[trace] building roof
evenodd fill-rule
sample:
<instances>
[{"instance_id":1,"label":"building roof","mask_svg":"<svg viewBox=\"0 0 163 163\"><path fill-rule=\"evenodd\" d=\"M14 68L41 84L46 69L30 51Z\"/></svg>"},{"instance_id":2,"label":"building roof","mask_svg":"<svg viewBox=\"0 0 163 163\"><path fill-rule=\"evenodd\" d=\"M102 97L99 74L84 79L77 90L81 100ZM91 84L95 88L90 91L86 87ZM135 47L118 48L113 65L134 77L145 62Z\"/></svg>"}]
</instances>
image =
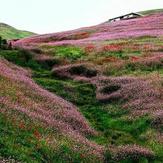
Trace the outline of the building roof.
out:
<instances>
[{"instance_id":1,"label":"building roof","mask_svg":"<svg viewBox=\"0 0 163 163\"><path fill-rule=\"evenodd\" d=\"M119 16L108 20L110 21L120 18L121 19L125 17L125 16L134 15L140 17L144 16L142 14L131 12L133 13L130 13L125 15Z\"/></svg>"}]
</instances>

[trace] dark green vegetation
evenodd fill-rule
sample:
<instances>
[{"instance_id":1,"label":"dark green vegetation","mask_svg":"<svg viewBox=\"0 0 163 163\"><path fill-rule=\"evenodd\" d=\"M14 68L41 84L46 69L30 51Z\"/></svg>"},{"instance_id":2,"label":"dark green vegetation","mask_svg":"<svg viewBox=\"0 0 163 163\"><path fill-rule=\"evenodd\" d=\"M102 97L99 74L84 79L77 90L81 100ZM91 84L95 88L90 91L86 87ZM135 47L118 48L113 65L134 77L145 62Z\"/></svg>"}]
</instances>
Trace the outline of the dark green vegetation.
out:
<instances>
[{"instance_id":1,"label":"dark green vegetation","mask_svg":"<svg viewBox=\"0 0 163 163\"><path fill-rule=\"evenodd\" d=\"M87 157L81 143L81 145L77 144L72 140L54 129L50 128L49 126L45 126L40 123L40 121L32 120L23 113L21 113L18 111L12 111L13 108L9 108L5 106L0 103L1 112L0 113L0 157L8 159L8 158L12 158L17 161L32 163L31 162L37 163L44 162L96 162L96 157L92 155ZM45 68L48 65L39 65L33 58L32 54L26 51L22 50L0 50L0 57L5 58L17 65L24 67L29 68L36 74L40 76L41 74L47 76L49 73L49 71L45 72ZM12 84L2 77L0 75L0 86L5 81L5 85L9 88L4 91L0 92L0 96L4 96L4 92L8 95L12 94L14 98L18 90L14 86L14 84ZM81 146L81 148L74 152L74 146Z\"/></svg>"},{"instance_id":2,"label":"dark green vegetation","mask_svg":"<svg viewBox=\"0 0 163 163\"><path fill-rule=\"evenodd\" d=\"M2 23L0 23L0 36L1 36L5 39L9 40L14 39L18 39L28 37L33 35L35 34L31 32L18 30L6 24Z\"/></svg>"},{"instance_id":3,"label":"dark green vegetation","mask_svg":"<svg viewBox=\"0 0 163 163\"><path fill-rule=\"evenodd\" d=\"M9 50L10 49L11 51L12 47L11 43L9 44L8 44L6 39L3 39L0 35L0 50Z\"/></svg>"},{"instance_id":4,"label":"dark green vegetation","mask_svg":"<svg viewBox=\"0 0 163 163\"><path fill-rule=\"evenodd\" d=\"M140 54L140 52L138 51L132 51L132 53L129 51L127 51L123 50L125 51L119 50L121 51L109 52L111 51L107 52L100 52L99 56L100 54L100 56L109 57L116 57L117 58L126 60L130 58L128 57L135 56L139 56Z\"/></svg>"},{"instance_id":5,"label":"dark green vegetation","mask_svg":"<svg viewBox=\"0 0 163 163\"><path fill-rule=\"evenodd\" d=\"M95 92L95 88L92 84L77 82L70 80L64 79L59 79L53 76L42 73L40 76L34 76L35 81L42 86L50 91L55 93L67 100L70 101L79 107L84 116L88 119L92 126L98 131L99 131L100 135L96 137L89 137L90 140L95 141L99 144L106 145L116 145L135 144L139 144L147 147L150 140L145 138L141 135L147 135L148 131L154 132L150 124L150 117L146 116L132 120L127 118L129 111L122 108L122 104L118 103L102 104L96 100ZM114 87L110 90L115 89Z\"/></svg>"},{"instance_id":6,"label":"dark green vegetation","mask_svg":"<svg viewBox=\"0 0 163 163\"><path fill-rule=\"evenodd\" d=\"M118 90L119 88L120 90L120 86L118 85L112 85L104 87L101 91L102 93L109 94L113 92Z\"/></svg>"},{"instance_id":7,"label":"dark green vegetation","mask_svg":"<svg viewBox=\"0 0 163 163\"><path fill-rule=\"evenodd\" d=\"M41 67L37 62L33 60L32 55L32 54L24 50L4 50L0 51L0 56L3 57L9 61L17 65L24 67L29 67L34 70L37 69L35 70L39 70Z\"/></svg>"},{"instance_id":8,"label":"dark green vegetation","mask_svg":"<svg viewBox=\"0 0 163 163\"><path fill-rule=\"evenodd\" d=\"M88 120L93 128L95 128L99 133L99 135L94 137L89 137L87 138L98 143L106 146L115 145L138 144L151 149L155 152L156 156L154 163L162 161L163 152L162 145L157 142L155 138L156 132L154 128L152 128L151 123L150 117L146 116L139 118L132 119L128 118L128 114L130 111L122 108L122 102L112 102L108 104L103 104L96 100L95 92L96 88L92 85L88 83L77 82L72 80L66 79L61 79L55 76L48 70L52 69L51 64L39 63L33 59L33 55L25 50L21 51L17 50L11 51L1 51L0 55L10 61L18 65L24 67L33 69L33 79L39 84L46 89L60 96L78 106L81 112ZM28 161L35 157L35 162L57 161L61 162L71 158L70 162L82 162L82 160L76 152L75 154L66 146L65 146L57 151L54 151L41 141L40 143L33 135L33 128L29 131L22 130L18 132L19 129L11 123L11 120L7 119L2 115L0 113L0 130L2 135L7 135L7 137L0 137L0 143L1 147L3 147L0 153L3 157L7 157L11 155L18 160ZM106 93L114 90L118 89L118 85L114 87L109 87L105 89ZM22 148L14 150L14 141L19 141L15 143ZM38 143L40 144L38 150L34 150ZM110 154L107 154L105 159L109 159ZM43 129L37 127L40 133ZM138 160L141 162L147 162L147 160ZM126 160L126 162L133 162L133 160ZM19 139L14 140L17 136ZM29 143L29 137L31 141Z\"/></svg>"},{"instance_id":9,"label":"dark green vegetation","mask_svg":"<svg viewBox=\"0 0 163 163\"><path fill-rule=\"evenodd\" d=\"M89 77L93 77L97 75L97 71L92 69L92 70L85 67L86 66L81 65L79 66L73 67L70 69L70 73L73 75L79 75Z\"/></svg>"},{"instance_id":10,"label":"dark green vegetation","mask_svg":"<svg viewBox=\"0 0 163 163\"><path fill-rule=\"evenodd\" d=\"M117 66L112 64L108 64L107 70L105 72L106 75L111 76L109 75L115 76L132 75L138 75L136 76L140 75L153 74L151 73L159 74L163 75L163 60L158 61L160 62L151 61L150 63L142 62L136 62L126 61L126 63L122 65Z\"/></svg>"}]
</instances>

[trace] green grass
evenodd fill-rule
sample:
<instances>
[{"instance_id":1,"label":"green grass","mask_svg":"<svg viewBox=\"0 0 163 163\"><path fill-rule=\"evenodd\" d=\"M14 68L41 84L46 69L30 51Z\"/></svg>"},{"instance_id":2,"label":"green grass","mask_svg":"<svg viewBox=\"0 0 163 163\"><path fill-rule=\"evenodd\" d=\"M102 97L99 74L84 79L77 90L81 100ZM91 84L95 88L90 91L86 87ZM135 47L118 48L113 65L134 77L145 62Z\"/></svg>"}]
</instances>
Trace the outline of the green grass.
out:
<instances>
[{"instance_id":1,"label":"green grass","mask_svg":"<svg viewBox=\"0 0 163 163\"><path fill-rule=\"evenodd\" d=\"M5 109L4 114L0 112L0 157L7 158L11 157L15 160L25 162L32 162L36 163L45 162L88 162L99 162L95 155L87 155L85 151L85 147L83 147L77 151L74 152L74 146L84 146L77 143L73 140L62 135L57 131L53 128L43 127L37 120L33 121L29 118L23 114L21 116L19 112L14 112L10 113L13 108L5 108L5 106L0 104L1 111ZM38 77L42 76L43 77L50 77L50 72L43 69L41 65L37 67L38 63L34 61L31 57L32 57L29 52L28 56L26 52L19 51L13 50L15 51L1 51L0 56L5 58L14 63L20 66L32 69ZM0 93L2 97L3 96L9 96L13 98L17 101L17 99L15 96L16 90L13 85L9 83L4 79L0 77L0 81L2 85L5 83L11 85L10 90L4 90ZM47 144L44 138L48 136L53 137L57 144L56 146ZM36 130L44 137L40 140L37 139L34 134L35 130ZM25 129L21 129L20 126L21 122L25 125ZM26 53L25 56L22 54Z\"/></svg>"},{"instance_id":2,"label":"green grass","mask_svg":"<svg viewBox=\"0 0 163 163\"><path fill-rule=\"evenodd\" d=\"M84 50L78 47L74 46L51 46L43 45L40 47L44 52L44 50L51 55L52 55L58 58L67 59L71 61L74 61L83 57L85 54Z\"/></svg>"},{"instance_id":3,"label":"green grass","mask_svg":"<svg viewBox=\"0 0 163 163\"><path fill-rule=\"evenodd\" d=\"M27 52L29 51L23 50L0 50L0 57L2 57L11 62L19 66L25 67L27 68L31 68L33 70L37 70L35 71L42 70L44 67L45 66L47 69L46 65L43 65L39 64L37 61L33 60L33 56L32 53Z\"/></svg>"},{"instance_id":4,"label":"green grass","mask_svg":"<svg viewBox=\"0 0 163 163\"><path fill-rule=\"evenodd\" d=\"M99 132L99 136L94 136L88 137L89 140L94 141L99 144L106 146L115 145L138 144L144 146L153 150L157 156L154 162L158 162L162 161L162 152L159 150L162 149L162 145L161 145L156 141L154 136L156 131L151 127L151 121L150 117L146 116L146 115L142 117L130 120L127 117L129 113L129 110L124 110L122 107L122 103L116 102L108 104L103 104L97 101L95 95L95 88L93 85L86 83L78 82L66 79L63 80L53 76L49 73L48 76L40 77L34 77L34 79L38 84L42 86L46 89L54 93L75 104L80 110L80 111L86 118L90 123L90 125L94 128ZM148 133L149 131L153 131L152 132L149 137ZM126 163L133 161L131 160L126 160ZM139 161L143 163L145 159Z\"/></svg>"},{"instance_id":5,"label":"green grass","mask_svg":"<svg viewBox=\"0 0 163 163\"><path fill-rule=\"evenodd\" d=\"M110 52L111 51L105 52L101 52L103 53L98 54L99 56L112 57L116 57L117 58L126 60L130 58L128 57L135 56L139 56L142 54L138 51L134 51L130 52L128 48L128 51L124 51L126 50L122 51Z\"/></svg>"},{"instance_id":6,"label":"green grass","mask_svg":"<svg viewBox=\"0 0 163 163\"><path fill-rule=\"evenodd\" d=\"M118 145L122 144L126 144L130 141L130 142L135 143L139 142L139 135L146 131L150 127L149 118L146 117L131 121L128 120L124 118L128 113L128 111L121 108L121 103L102 104L96 100L95 89L96 89L93 85L86 83L77 82L70 80L64 79L64 81L60 79L55 78L54 76L49 77L39 78L38 75L36 79L34 76L35 81L46 89L56 94L73 103L78 106L80 110L83 114L89 121L94 128L101 133L101 137L92 138L98 142L100 142L101 141ZM111 140L115 137L119 137L117 141ZM121 135L119 136L114 136L116 135Z\"/></svg>"},{"instance_id":7,"label":"green grass","mask_svg":"<svg viewBox=\"0 0 163 163\"><path fill-rule=\"evenodd\" d=\"M122 103L117 101L107 104L103 104L96 100L96 95L95 93L96 87L88 83L79 82L67 79L62 79L58 78L52 74L49 70L45 69L45 66L40 64L33 60L33 56L29 53L17 51L1 51L0 55L12 62L23 67L27 67L33 69L33 79L40 85L44 88L60 96L76 105L79 109L82 114L86 117L92 127L96 129L100 135L92 137L87 137L92 141L106 146L111 145L138 144L153 149L156 153L157 156L156 161L162 160L162 152L160 152L161 146L156 142L154 137L155 131L150 124L150 118L147 116L145 116L131 120L128 119L129 110L122 109ZM6 129L3 129L3 131L11 130L15 135L15 136L10 133L11 137L8 139L2 138L1 142L5 142L10 145L5 144L8 155L3 155L4 152L0 153L3 157L7 157L11 154L9 148L12 147L13 151L13 157L19 160L28 159L32 159L28 154L23 152L29 150L34 151L34 156L39 160L35 161L41 161L38 159L45 159L44 155L51 161L58 161L70 158L70 157L77 162L81 162L81 159L77 153L74 154L69 146L62 146L55 152L43 143L41 147L41 154L34 150L37 142L32 136L32 132L24 133L18 132L18 129L12 126L12 123L9 123ZM28 138L32 137L33 143L29 148L23 147L19 149L23 151L15 150L15 154L12 145L13 145L10 139L18 137L19 136L21 140L19 141L25 141L25 144L28 144ZM21 152L23 156L18 157L18 152ZM3 124L7 121L2 118L0 119L4 121L0 123ZM151 130L153 131L149 136L147 132ZM128 66L125 71L129 71ZM22 135L27 135L27 137L20 136ZM130 71L132 72L135 70L131 69ZM0 126L5 128L5 125ZM7 134L4 131L3 134ZM152 73L153 69L150 70ZM123 70L119 71L122 72ZM142 71L142 69L139 70ZM53 154L50 153L53 152Z\"/></svg>"},{"instance_id":8,"label":"green grass","mask_svg":"<svg viewBox=\"0 0 163 163\"><path fill-rule=\"evenodd\" d=\"M133 75L137 76L150 74L154 73L163 75L163 60L160 60L160 62L156 62L154 61L150 63L136 62L127 61L120 67L112 66L112 64L108 64L107 67L106 71L105 72L104 71L105 75L111 76L109 75L115 76L132 75Z\"/></svg>"},{"instance_id":9,"label":"green grass","mask_svg":"<svg viewBox=\"0 0 163 163\"><path fill-rule=\"evenodd\" d=\"M60 80L56 80L51 77L50 80L48 76L48 78L39 78L37 74L37 78L34 78L37 83L38 83L47 89L52 92L58 92L56 93L69 101L73 102L74 103L79 105L83 105L84 102L87 103L87 104L92 102L92 98L95 99L95 97L92 90L95 90L94 86L93 86L90 84L85 83L81 84L80 83L69 80L63 80L65 81ZM82 93L82 98L80 94L80 93ZM61 88L63 89L60 89Z\"/></svg>"},{"instance_id":10,"label":"green grass","mask_svg":"<svg viewBox=\"0 0 163 163\"><path fill-rule=\"evenodd\" d=\"M41 151L45 150L44 152L49 152L45 149L48 148L42 143L44 142L39 142L34 136L32 130L24 130L19 128L18 125L19 124L13 125L13 122L7 118L2 114L0 114L0 155L5 158L13 157L15 160L30 162L32 159L34 163L35 162L39 162L45 160L45 157ZM38 145L40 145L40 149L36 149Z\"/></svg>"},{"instance_id":11,"label":"green grass","mask_svg":"<svg viewBox=\"0 0 163 163\"><path fill-rule=\"evenodd\" d=\"M128 132L131 136L129 137L132 137L131 132L133 131L127 131L126 132L125 127L121 126L125 124L126 123L120 120L123 115L126 115L127 111L122 110L120 104L117 104L103 105L96 100L95 93L96 88L92 85L87 83L83 83L77 82L70 80L64 80L58 79L55 77L51 75L50 71L43 69L41 65L37 65L39 64L33 60L31 55L23 55L24 52L14 51L6 51L2 53L0 53L1 55L10 61L13 62L18 65L25 67L30 67L34 72L34 78L37 83L41 85L48 90L57 94L69 101L70 101L79 107L81 111L85 116L91 123L93 127L94 127L101 132L106 133L109 131L107 130L113 130L117 131L118 130L123 133ZM132 123L128 123L130 127ZM118 119L113 119L116 117ZM120 129L123 127L123 130ZM118 126L115 125L118 124ZM62 88L64 89L59 89Z\"/></svg>"},{"instance_id":12,"label":"green grass","mask_svg":"<svg viewBox=\"0 0 163 163\"><path fill-rule=\"evenodd\" d=\"M29 163L33 162L34 163L38 163L43 162L45 163L54 162L58 163L63 162L88 162L92 161L96 162L94 157L93 155L91 156L81 157L84 152L84 151L79 150L74 153L74 152L71 148L71 144L68 139L61 135L58 135L58 133L48 127L44 128L36 121L38 120L33 121L26 116L17 112L11 111L13 112L11 112L7 114L0 113L0 157L5 158L11 158L17 161L19 161ZM53 134L54 140L57 140L57 147L49 144L44 140L44 136L45 137L49 136ZM40 138L35 134L36 132L41 134ZM17 116L16 120L14 116L15 115Z\"/></svg>"},{"instance_id":13,"label":"green grass","mask_svg":"<svg viewBox=\"0 0 163 163\"><path fill-rule=\"evenodd\" d=\"M31 32L18 30L6 24L0 23L0 36L3 38L8 40L13 39L18 39L28 37L33 35L35 34Z\"/></svg>"}]
</instances>

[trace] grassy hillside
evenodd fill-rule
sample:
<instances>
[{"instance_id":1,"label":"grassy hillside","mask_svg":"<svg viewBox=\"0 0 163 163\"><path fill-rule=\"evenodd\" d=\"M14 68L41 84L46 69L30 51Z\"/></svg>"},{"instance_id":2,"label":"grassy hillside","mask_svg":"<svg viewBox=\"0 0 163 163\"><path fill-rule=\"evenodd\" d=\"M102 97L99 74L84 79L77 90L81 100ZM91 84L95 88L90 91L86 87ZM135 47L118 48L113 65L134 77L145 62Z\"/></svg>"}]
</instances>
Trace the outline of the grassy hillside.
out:
<instances>
[{"instance_id":1,"label":"grassy hillside","mask_svg":"<svg viewBox=\"0 0 163 163\"><path fill-rule=\"evenodd\" d=\"M14 63L33 70L33 73L46 71L43 67L33 60L29 52L24 51L14 50L12 51L0 51L0 127L0 162L5 159L13 159L17 161L26 162L30 163L31 162L37 163L44 162L77 162L81 161L86 162L99 162L102 158L102 151L100 151L100 146L95 145L87 140L86 137L95 135L94 130L90 128L85 118L80 114L75 106L61 98L43 89L36 84L34 82L30 77L30 73L27 71L10 63L2 58L5 58Z\"/></svg>"},{"instance_id":2,"label":"grassy hillside","mask_svg":"<svg viewBox=\"0 0 163 163\"><path fill-rule=\"evenodd\" d=\"M23 71L6 62L1 59L1 68L0 72L1 82L1 96L6 98L1 100L2 130L1 134L7 135L6 130L13 131L8 135L8 139L2 139L3 150L0 151L0 155L6 160L11 154L13 159L24 162L30 162L31 158L35 162L57 162L63 162L68 160L68 162L102 162L106 161L117 162L117 161L130 163L134 161L139 162L163 162L163 152L162 137L162 122L159 120L162 116L161 112L162 100L159 94L162 87L163 66L162 57L153 57L151 62L150 55L138 60L139 53L133 53L132 58L128 58L132 52L128 53L126 52L122 53L118 51L110 52L104 52L104 54L96 54L96 60L91 61L96 63L89 69L74 64L77 49L70 47L71 56L68 56L67 61L63 58L67 56L68 46L66 51L64 51L65 47L61 47L53 54L57 58L47 58L38 53L36 54L23 51L1 51L0 55L15 64L32 70L32 78L40 85L44 88L68 101L72 102L86 118L89 122L90 126L98 132L98 134L85 135L86 140L90 142L94 142L104 148L103 156L104 160L97 157L98 151L95 147L95 154L86 154L90 150L90 145L86 144L81 148L80 142L76 142L73 136L69 135L71 139L65 137L63 130L59 134L55 123L51 129L51 125L46 123L46 129L38 118L41 114L46 115L53 110L57 102L53 103L50 99L45 103L44 98L39 93L28 84L29 77L25 77ZM98 60L101 66L99 70L105 67L105 75L97 78L94 71L98 66ZM77 127L79 117L74 116L75 119L64 119L63 121ZM62 64L69 61L73 63L69 71L69 67L63 68ZM117 56L122 64L120 69L112 56ZM32 107L36 113L36 118L21 108L30 111ZM141 43L151 39L158 40L158 38L141 38L137 41ZM101 64L101 60L100 56L107 56L105 63ZM90 55L82 54L86 58L79 64L84 64L84 60ZM144 52L149 53L153 49L149 49ZM102 98L98 95L103 90ZM62 111L61 117L58 115L58 120L64 115ZM22 147L15 150L14 147L16 146ZM77 144L78 150L73 150ZM157 53L163 52L158 48ZM153 113L152 107L157 108ZM70 115L76 114L74 110ZM49 121L52 116L48 116ZM26 117L22 120L21 116ZM44 108L44 111L38 107ZM15 79L12 78L14 73ZM18 81L15 84L14 80ZM151 81L149 85L148 80ZM16 114L17 119L14 118ZM131 41L136 42L136 40Z\"/></svg>"},{"instance_id":3,"label":"grassy hillside","mask_svg":"<svg viewBox=\"0 0 163 163\"><path fill-rule=\"evenodd\" d=\"M139 13L145 15L153 14L156 13L163 12L163 9L153 9L155 10L150 10L138 12Z\"/></svg>"},{"instance_id":4,"label":"grassy hillside","mask_svg":"<svg viewBox=\"0 0 163 163\"><path fill-rule=\"evenodd\" d=\"M26 31L23 31L16 29L15 28L3 23L0 23L0 36L3 38L8 40L13 39L18 39L28 37L36 34L34 34L34 33Z\"/></svg>"},{"instance_id":5,"label":"grassy hillside","mask_svg":"<svg viewBox=\"0 0 163 163\"><path fill-rule=\"evenodd\" d=\"M0 56L0 162L3 160L12 160L30 163L50 162L99 163L163 163L163 157L163 70L163 30L162 28L163 16L159 14L156 16L145 17L138 19L100 25L67 32L45 35L40 35L16 42L15 46L29 49L19 50L0 50ZM124 33L121 29L126 27L130 28L128 32ZM136 27L132 24L136 20ZM128 37L130 32L133 37ZM122 31L124 35L120 35Z\"/></svg>"}]
</instances>

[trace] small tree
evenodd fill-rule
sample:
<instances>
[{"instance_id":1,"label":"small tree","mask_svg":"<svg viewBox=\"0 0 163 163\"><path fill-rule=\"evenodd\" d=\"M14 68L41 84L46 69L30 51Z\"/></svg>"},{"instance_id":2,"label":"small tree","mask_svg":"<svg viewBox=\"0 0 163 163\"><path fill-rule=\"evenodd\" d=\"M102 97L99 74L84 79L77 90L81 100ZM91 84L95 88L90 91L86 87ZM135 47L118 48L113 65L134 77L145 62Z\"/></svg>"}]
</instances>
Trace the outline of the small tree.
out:
<instances>
[{"instance_id":1,"label":"small tree","mask_svg":"<svg viewBox=\"0 0 163 163\"><path fill-rule=\"evenodd\" d=\"M8 44L6 39L2 39L1 43L2 41L2 49L6 50L8 48Z\"/></svg>"},{"instance_id":2,"label":"small tree","mask_svg":"<svg viewBox=\"0 0 163 163\"><path fill-rule=\"evenodd\" d=\"M2 43L3 45L7 45L7 40L6 39L2 39Z\"/></svg>"},{"instance_id":3,"label":"small tree","mask_svg":"<svg viewBox=\"0 0 163 163\"><path fill-rule=\"evenodd\" d=\"M5 50L12 50L12 43L7 41L8 40L4 39L0 36L0 49Z\"/></svg>"},{"instance_id":4,"label":"small tree","mask_svg":"<svg viewBox=\"0 0 163 163\"><path fill-rule=\"evenodd\" d=\"M2 37L0 35L0 50L2 47Z\"/></svg>"}]
</instances>

